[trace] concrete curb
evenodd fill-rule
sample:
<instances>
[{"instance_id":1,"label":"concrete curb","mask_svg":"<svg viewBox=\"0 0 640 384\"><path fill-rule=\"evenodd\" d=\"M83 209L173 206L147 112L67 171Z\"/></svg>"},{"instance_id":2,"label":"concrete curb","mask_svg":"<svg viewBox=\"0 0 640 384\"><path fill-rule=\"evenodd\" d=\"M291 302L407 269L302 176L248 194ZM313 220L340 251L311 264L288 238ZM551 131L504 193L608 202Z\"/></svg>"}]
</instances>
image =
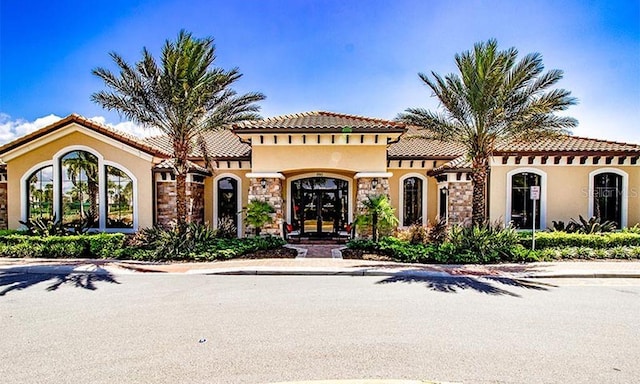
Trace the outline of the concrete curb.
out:
<instances>
[{"instance_id":1,"label":"concrete curb","mask_svg":"<svg viewBox=\"0 0 640 384\"><path fill-rule=\"evenodd\" d=\"M392 268L376 267L361 267L355 266L347 267L261 266L250 266L219 268L194 268L179 272L172 272L161 268L163 264L113 261L113 265L109 265L110 261L100 260L100 262L93 260L74 260L74 264L57 264L53 263L33 265L27 264L14 264L0 265L0 272L9 270L20 273L45 274L73 274L120 275L151 274L163 275L174 274L201 275L251 275L274 276L373 276L386 277L443 278L468 277L479 278L539 279L554 278L596 278L601 279L616 278L633 279L640 278L640 272L636 271L594 270L577 270L526 272L506 272L494 271L484 274L471 271L467 274L453 273L449 271L416 269L409 266L405 269L401 267ZM156 270L140 271L135 268L128 269L126 265L138 267L145 265L161 267ZM438 266L439 270L447 267Z\"/></svg>"},{"instance_id":2,"label":"concrete curb","mask_svg":"<svg viewBox=\"0 0 640 384\"><path fill-rule=\"evenodd\" d=\"M270 383L273 384L459 384L461 383L447 382L426 380L395 380L373 379L362 379L360 380L331 380L309 381L296 381L286 382Z\"/></svg>"},{"instance_id":3,"label":"concrete curb","mask_svg":"<svg viewBox=\"0 0 640 384\"><path fill-rule=\"evenodd\" d=\"M302 275L317 276L390 276L435 277L453 277L457 276L445 272L433 271L403 270L387 270L367 268L294 268L281 267L279 268L268 267L257 267L253 268L234 268L212 269L196 269L188 270L185 274L214 275L285 275L298 276Z\"/></svg>"}]
</instances>

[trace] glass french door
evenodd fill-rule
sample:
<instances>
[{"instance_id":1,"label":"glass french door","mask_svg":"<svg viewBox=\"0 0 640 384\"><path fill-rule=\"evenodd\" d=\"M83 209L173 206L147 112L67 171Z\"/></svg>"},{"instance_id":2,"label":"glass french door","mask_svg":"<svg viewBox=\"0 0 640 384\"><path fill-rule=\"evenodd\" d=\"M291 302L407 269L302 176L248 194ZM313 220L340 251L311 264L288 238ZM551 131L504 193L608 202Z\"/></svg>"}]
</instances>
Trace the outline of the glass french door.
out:
<instances>
[{"instance_id":1,"label":"glass french door","mask_svg":"<svg viewBox=\"0 0 640 384\"><path fill-rule=\"evenodd\" d=\"M348 186L347 181L333 178L315 177L292 181L292 199L291 203L292 221L295 230L299 230L303 233L312 236L328 236L343 230L348 223Z\"/></svg>"}]
</instances>

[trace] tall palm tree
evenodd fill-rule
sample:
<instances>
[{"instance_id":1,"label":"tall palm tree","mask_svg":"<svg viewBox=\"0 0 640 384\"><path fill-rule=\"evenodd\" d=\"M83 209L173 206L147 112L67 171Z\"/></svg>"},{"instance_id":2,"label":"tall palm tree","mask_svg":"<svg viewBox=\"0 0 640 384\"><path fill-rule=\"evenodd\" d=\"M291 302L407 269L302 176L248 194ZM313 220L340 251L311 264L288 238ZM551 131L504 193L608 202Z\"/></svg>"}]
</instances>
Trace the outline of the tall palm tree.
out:
<instances>
[{"instance_id":1,"label":"tall palm tree","mask_svg":"<svg viewBox=\"0 0 640 384\"><path fill-rule=\"evenodd\" d=\"M160 65L156 61L145 47L142 59L133 67L116 53L109 54L120 70L117 75L104 68L93 69L93 73L103 80L109 91L100 91L92 95L92 100L108 110L115 110L127 118L144 126L158 128L172 140L177 193L176 199L178 224L184 224L187 216L186 193L186 177L189 169L188 157L201 134L207 130L218 129L235 122L261 118L258 114L259 106L255 103L265 98L264 94L253 92L239 95L229 87L242 76L236 67L228 71L213 66L215 59L215 48L212 38L197 39L182 29L175 42L167 40L162 50Z\"/></svg>"},{"instance_id":2,"label":"tall palm tree","mask_svg":"<svg viewBox=\"0 0 640 384\"><path fill-rule=\"evenodd\" d=\"M486 220L486 185L489 168L489 161L498 143L519 140L528 141L542 137L569 133L568 129L577 126L577 120L570 117L556 115L555 112L563 111L576 103L576 99L570 96L570 92L563 89L548 90L564 76L561 70L544 71L541 54L532 52L517 62L518 51L513 47L499 52L495 38L484 42L476 43L473 50L454 55L459 74L450 74L444 77L432 72L433 79L420 72L419 77L431 90L438 100L443 111L435 112L420 108L409 108L398 116L399 120L433 131L437 139L462 145L466 150L466 156L472 162L473 206L472 221L474 225L482 225Z\"/></svg>"}]
</instances>

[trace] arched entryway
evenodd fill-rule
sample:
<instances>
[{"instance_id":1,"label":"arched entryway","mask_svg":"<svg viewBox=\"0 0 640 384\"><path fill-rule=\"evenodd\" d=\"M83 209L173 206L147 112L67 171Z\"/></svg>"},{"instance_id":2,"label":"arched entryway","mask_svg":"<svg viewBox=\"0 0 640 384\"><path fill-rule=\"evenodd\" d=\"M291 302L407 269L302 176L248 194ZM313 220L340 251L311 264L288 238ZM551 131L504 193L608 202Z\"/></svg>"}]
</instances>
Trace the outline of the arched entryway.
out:
<instances>
[{"instance_id":1,"label":"arched entryway","mask_svg":"<svg viewBox=\"0 0 640 384\"><path fill-rule=\"evenodd\" d=\"M288 219L294 229L304 235L312 237L328 237L345 230L349 224L351 215L350 182L347 178L331 175L322 175L324 176L300 177L290 180L289 189L290 197Z\"/></svg>"}]
</instances>

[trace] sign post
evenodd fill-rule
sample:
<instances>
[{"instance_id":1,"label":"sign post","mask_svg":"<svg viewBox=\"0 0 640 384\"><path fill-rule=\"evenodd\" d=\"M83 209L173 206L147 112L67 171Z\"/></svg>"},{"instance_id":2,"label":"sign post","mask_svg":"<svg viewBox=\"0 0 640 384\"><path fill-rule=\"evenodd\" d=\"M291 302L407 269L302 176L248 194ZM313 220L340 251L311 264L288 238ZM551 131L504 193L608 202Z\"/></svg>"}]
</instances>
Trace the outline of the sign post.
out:
<instances>
[{"instance_id":1,"label":"sign post","mask_svg":"<svg viewBox=\"0 0 640 384\"><path fill-rule=\"evenodd\" d=\"M530 199L532 200L533 204L533 211L532 234L532 250L535 250L535 240L536 218L536 201L540 199L540 186L531 186L530 189Z\"/></svg>"}]
</instances>

